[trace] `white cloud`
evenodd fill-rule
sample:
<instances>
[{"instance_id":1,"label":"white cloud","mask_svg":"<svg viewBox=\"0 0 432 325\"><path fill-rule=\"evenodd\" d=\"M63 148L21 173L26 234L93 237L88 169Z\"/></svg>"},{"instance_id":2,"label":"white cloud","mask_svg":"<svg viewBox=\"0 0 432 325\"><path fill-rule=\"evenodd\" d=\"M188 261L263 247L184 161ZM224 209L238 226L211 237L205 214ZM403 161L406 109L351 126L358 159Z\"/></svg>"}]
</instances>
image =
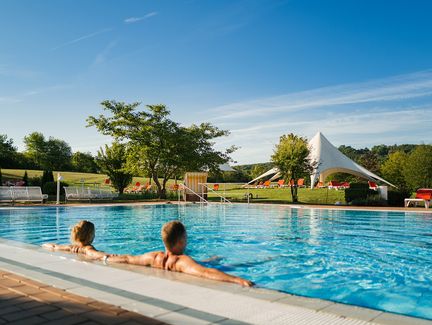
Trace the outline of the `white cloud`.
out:
<instances>
[{"instance_id":1,"label":"white cloud","mask_svg":"<svg viewBox=\"0 0 432 325\"><path fill-rule=\"evenodd\" d=\"M432 95L432 70L425 71L388 78L366 82L320 88L277 96L229 104L209 110L217 115L212 120L241 119L252 117L265 116L271 113L284 112L292 112L316 108L352 104L402 100Z\"/></svg>"},{"instance_id":2,"label":"white cloud","mask_svg":"<svg viewBox=\"0 0 432 325\"><path fill-rule=\"evenodd\" d=\"M102 51L98 53L95 59L93 64L96 65L105 62L107 56L114 47L115 47L117 43L116 41L112 41L108 43L108 44Z\"/></svg>"},{"instance_id":3,"label":"white cloud","mask_svg":"<svg viewBox=\"0 0 432 325\"><path fill-rule=\"evenodd\" d=\"M124 22L124 23L129 24L135 23L149 18L157 15L157 12L151 12L143 16L139 17L130 17L125 19Z\"/></svg>"},{"instance_id":4,"label":"white cloud","mask_svg":"<svg viewBox=\"0 0 432 325\"><path fill-rule=\"evenodd\" d=\"M306 116L300 119L287 119L275 121L269 120L265 122L231 130L231 136L218 141L218 146L223 147L235 144L241 147L232 157L240 163L249 163L269 161L274 147L281 135L292 132L306 137L310 139L317 131L321 131L336 146L343 144L359 147L369 147L377 144L414 143L430 143L432 139L432 128L428 127L432 124L432 106L416 107L398 111L384 111L350 112L335 116L331 115L327 117L319 116Z\"/></svg>"},{"instance_id":5,"label":"white cloud","mask_svg":"<svg viewBox=\"0 0 432 325\"><path fill-rule=\"evenodd\" d=\"M67 46L74 44L87 39L95 37L95 36L109 32L113 30L112 28L107 28L85 35L64 43L58 46L53 48L52 50L56 50L61 48Z\"/></svg>"}]
</instances>

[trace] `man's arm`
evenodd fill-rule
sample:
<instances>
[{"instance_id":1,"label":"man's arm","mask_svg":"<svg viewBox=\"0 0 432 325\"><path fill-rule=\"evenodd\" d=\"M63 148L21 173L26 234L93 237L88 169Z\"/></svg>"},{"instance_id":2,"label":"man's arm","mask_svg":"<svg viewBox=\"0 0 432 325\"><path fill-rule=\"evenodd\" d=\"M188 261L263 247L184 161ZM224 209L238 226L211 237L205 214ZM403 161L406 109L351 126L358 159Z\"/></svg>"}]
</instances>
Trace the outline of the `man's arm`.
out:
<instances>
[{"instance_id":1,"label":"man's arm","mask_svg":"<svg viewBox=\"0 0 432 325\"><path fill-rule=\"evenodd\" d=\"M192 275L197 276L208 279L219 281L229 282L239 284L243 286L250 287L254 285L251 281L238 277L230 275L216 269L212 268L208 268L201 265L196 262L191 258L187 256L182 256L179 260L176 265L177 271Z\"/></svg>"},{"instance_id":2,"label":"man's arm","mask_svg":"<svg viewBox=\"0 0 432 325\"><path fill-rule=\"evenodd\" d=\"M155 253L154 252L150 252L145 254L136 256L130 255L108 255L108 257L107 262L112 263L123 263L137 265L145 266L149 266L153 263Z\"/></svg>"}]
</instances>

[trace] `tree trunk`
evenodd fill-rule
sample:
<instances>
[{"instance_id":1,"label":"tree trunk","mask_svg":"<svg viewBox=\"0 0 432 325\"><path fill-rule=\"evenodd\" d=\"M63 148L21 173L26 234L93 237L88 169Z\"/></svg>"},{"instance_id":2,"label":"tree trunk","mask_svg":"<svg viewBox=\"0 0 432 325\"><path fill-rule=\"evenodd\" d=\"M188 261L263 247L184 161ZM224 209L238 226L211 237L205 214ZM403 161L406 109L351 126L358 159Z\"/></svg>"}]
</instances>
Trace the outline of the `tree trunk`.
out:
<instances>
[{"instance_id":1,"label":"tree trunk","mask_svg":"<svg viewBox=\"0 0 432 325\"><path fill-rule=\"evenodd\" d=\"M154 174L153 173L152 177L157 187L157 193L159 198L161 199L165 199L166 197L166 191L164 187L160 184L158 177L158 175Z\"/></svg>"},{"instance_id":2,"label":"tree trunk","mask_svg":"<svg viewBox=\"0 0 432 325\"><path fill-rule=\"evenodd\" d=\"M297 184L294 178L291 178L290 181L290 186L292 198L292 202L294 203L297 203L298 201L297 188Z\"/></svg>"}]
</instances>

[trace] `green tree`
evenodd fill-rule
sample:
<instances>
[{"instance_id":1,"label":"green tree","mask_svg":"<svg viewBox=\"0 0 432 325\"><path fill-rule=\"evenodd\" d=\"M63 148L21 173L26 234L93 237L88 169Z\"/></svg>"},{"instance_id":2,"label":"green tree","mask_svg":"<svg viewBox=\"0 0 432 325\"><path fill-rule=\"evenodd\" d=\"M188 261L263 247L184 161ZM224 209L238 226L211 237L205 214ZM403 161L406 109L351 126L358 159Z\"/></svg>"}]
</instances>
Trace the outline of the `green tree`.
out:
<instances>
[{"instance_id":1,"label":"green tree","mask_svg":"<svg viewBox=\"0 0 432 325\"><path fill-rule=\"evenodd\" d=\"M131 183L132 179L132 175L126 168L126 162L127 156L126 147L122 144L115 142L110 146L106 145L104 151L101 147L98 153L96 158L96 162L103 172L107 174L111 181L115 189L121 194L123 193L125 188Z\"/></svg>"},{"instance_id":2,"label":"green tree","mask_svg":"<svg viewBox=\"0 0 432 325\"><path fill-rule=\"evenodd\" d=\"M17 151L16 147L14 147L12 139L8 139L6 135L1 135L0 133L0 165L4 168L13 168L17 167Z\"/></svg>"},{"instance_id":3,"label":"green tree","mask_svg":"<svg viewBox=\"0 0 432 325\"><path fill-rule=\"evenodd\" d=\"M411 190L415 190L419 188L432 188L432 145L418 145L409 155L404 170L404 174L405 180L408 186Z\"/></svg>"},{"instance_id":4,"label":"green tree","mask_svg":"<svg viewBox=\"0 0 432 325\"><path fill-rule=\"evenodd\" d=\"M357 161L359 164L367 169L372 172L379 175L380 173L380 162L377 154L373 152L368 149L366 149L361 155Z\"/></svg>"},{"instance_id":5,"label":"green tree","mask_svg":"<svg viewBox=\"0 0 432 325\"><path fill-rule=\"evenodd\" d=\"M44 184L50 182L54 182L54 178L53 173L51 170L44 170L43 173L41 180L41 186L43 187Z\"/></svg>"},{"instance_id":6,"label":"green tree","mask_svg":"<svg viewBox=\"0 0 432 325\"><path fill-rule=\"evenodd\" d=\"M386 161L382 164L381 169L382 176L387 180L396 185L400 189L406 189L407 186L404 175L404 171L407 163L408 155L403 151L395 151L397 152L390 153Z\"/></svg>"},{"instance_id":7,"label":"green tree","mask_svg":"<svg viewBox=\"0 0 432 325\"><path fill-rule=\"evenodd\" d=\"M24 142L26 146L26 155L33 160L38 167L47 170L66 170L70 168L72 152L71 148L65 141L51 137L47 141L43 134L38 132L34 132L24 138Z\"/></svg>"},{"instance_id":8,"label":"green tree","mask_svg":"<svg viewBox=\"0 0 432 325\"><path fill-rule=\"evenodd\" d=\"M307 139L293 134L290 134L281 136L279 144L277 145L271 158L273 163L279 170L282 176L285 180L289 180L295 184L297 184L297 180L311 174L317 163L310 160L309 155L310 152ZM298 202L297 187L296 185L291 187L292 202Z\"/></svg>"},{"instance_id":9,"label":"green tree","mask_svg":"<svg viewBox=\"0 0 432 325\"><path fill-rule=\"evenodd\" d=\"M251 170L251 175L252 179L254 179L262 174L268 170L268 168L263 164L257 164L253 166Z\"/></svg>"},{"instance_id":10,"label":"green tree","mask_svg":"<svg viewBox=\"0 0 432 325\"><path fill-rule=\"evenodd\" d=\"M214 139L222 136L229 135L227 131L221 130L207 123L185 127L169 118L170 112L164 105L147 105L145 111L137 111L140 103L127 104L122 102L110 101L105 101L101 103L103 108L111 113L110 117L102 115L96 118L91 115L88 119L88 126L94 126L103 134L112 136L115 140L127 142L128 152L128 169L135 174L151 177L158 188L158 195L163 199L166 195L166 184L170 178L178 177L186 171L196 171L206 169L212 171L217 170L219 165L230 161L229 155L236 149L232 147L223 152L218 151L214 149Z\"/></svg>"},{"instance_id":11,"label":"green tree","mask_svg":"<svg viewBox=\"0 0 432 325\"><path fill-rule=\"evenodd\" d=\"M23 177L22 181L24 182L24 186L28 186L29 181L28 176L27 170L26 170Z\"/></svg>"},{"instance_id":12,"label":"green tree","mask_svg":"<svg viewBox=\"0 0 432 325\"><path fill-rule=\"evenodd\" d=\"M72 156L71 161L72 167L74 171L89 173L97 173L98 168L95 159L91 153L75 152Z\"/></svg>"}]
</instances>

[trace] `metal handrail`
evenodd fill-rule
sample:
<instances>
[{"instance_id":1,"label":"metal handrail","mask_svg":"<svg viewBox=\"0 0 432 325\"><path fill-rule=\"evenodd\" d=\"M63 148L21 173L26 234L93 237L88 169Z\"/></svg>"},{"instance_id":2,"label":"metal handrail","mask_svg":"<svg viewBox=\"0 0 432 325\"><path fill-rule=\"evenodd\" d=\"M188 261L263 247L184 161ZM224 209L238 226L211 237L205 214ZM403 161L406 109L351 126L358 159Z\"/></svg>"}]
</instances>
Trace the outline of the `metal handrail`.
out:
<instances>
[{"instance_id":1,"label":"metal handrail","mask_svg":"<svg viewBox=\"0 0 432 325\"><path fill-rule=\"evenodd\" d=\"M200 195L184 184L180 184L180 186L190 191L194 194L200 198L200 204L203 200L205 203L209 203L205 198Z\"/></svg>"},{"instance_id":2,"label":"metal handrail","mask_svg":"<svg viewBox=\"0 0 432 325\"><path fill-rule=\"evenodd\" d=\"M232 202L225 197L221 195L214 190L207 186L206 183L198 183L198 185L201 185L206 187L206 188L214 193L226 202L230 204L232 204Z\"/></svg>"}]
</instances>

